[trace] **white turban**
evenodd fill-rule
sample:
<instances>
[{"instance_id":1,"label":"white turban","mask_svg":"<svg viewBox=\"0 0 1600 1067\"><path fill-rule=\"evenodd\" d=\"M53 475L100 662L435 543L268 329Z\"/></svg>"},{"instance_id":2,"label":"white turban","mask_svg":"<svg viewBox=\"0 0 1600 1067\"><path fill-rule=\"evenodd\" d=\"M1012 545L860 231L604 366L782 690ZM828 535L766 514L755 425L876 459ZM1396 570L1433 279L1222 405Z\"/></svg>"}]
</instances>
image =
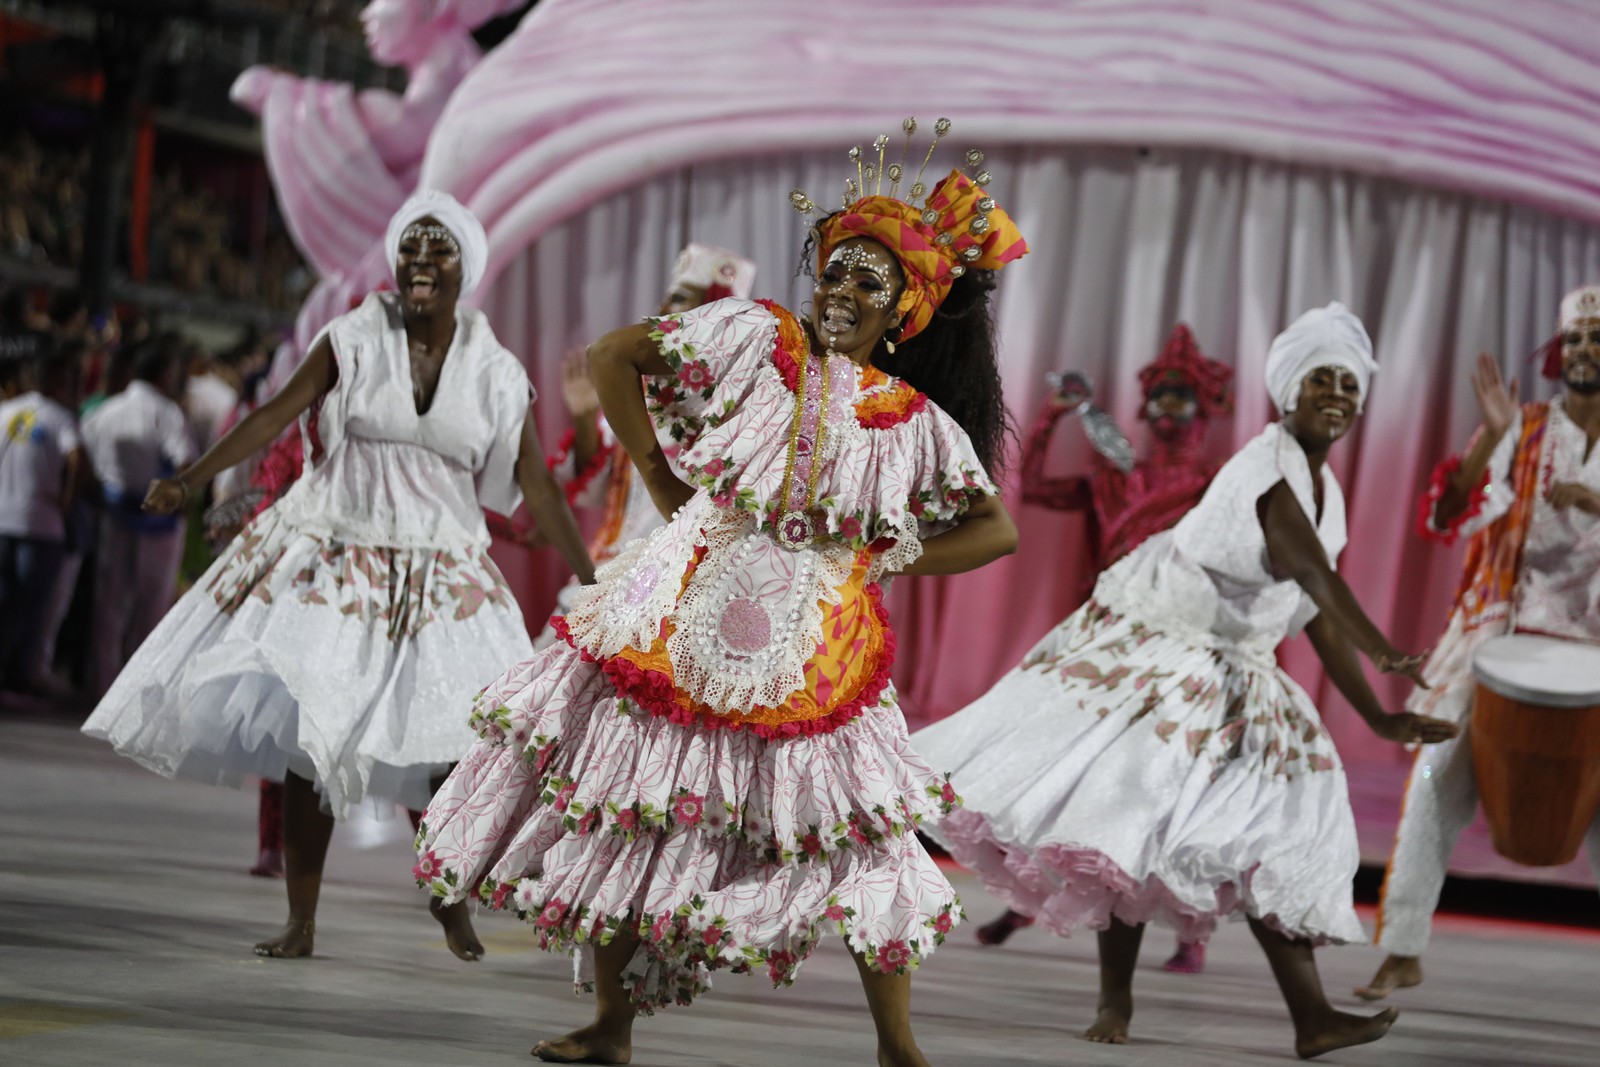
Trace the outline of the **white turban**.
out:
<instances>
[{"instance_id":1,"label":"white turban","mask_svg":"<svg viewBox=\"0 0 1600 1067\"><path fill-rule=\"evenodd\" d=\"M754 262L726 249L691 242L680 254L672 270L669 289L685 283L710 291L717 287L729 290L727 294L742 299L748 299L752 291L757 268Z\"/></svg>"},{"instance_id":2,"label":"white turban","mask_svg":"<svg viewBox=\"0 0 1600 1067\"><path fill-rule=\"evenodd\" d=\"M1562 299L1560 307L1560 329L1564 331L1577 322L1587 319L1600 318L1600 285L1587 285L1571 291Z\"/></svg>"},{"instance_id":3,"label":"white turban","mask_svg":"<svg viewBox=\"0 0 1600 1067\"><path fill-rule=\"evenodd\" d=\"M478 287L487 265L488 243L484 227L469 210L448 193L432 190L422 190L410 197L390 220L385 237L385 248L392 273L395 267L403 234L414 222L431 216L455 237L460 247L462 268L461 297L467 297Z\"/></svg>"},{"instance_id":4,"label":"white turban","mask_svg":"<svg viewBox=\"0 0 1600 1067\"><path fill-rule=\"evenodd\" d=\"M1361 321L1339 302L1305 312L1275 338L1269 350L1266 367L1267 388L1282 415L1295 411L1303 380L1316 369L1330 365L1349 370L1357 378L1359 385L1358 410L1364 403L1372 376L1378 370L1370 339Z\"/></svg>"}]
</instances>

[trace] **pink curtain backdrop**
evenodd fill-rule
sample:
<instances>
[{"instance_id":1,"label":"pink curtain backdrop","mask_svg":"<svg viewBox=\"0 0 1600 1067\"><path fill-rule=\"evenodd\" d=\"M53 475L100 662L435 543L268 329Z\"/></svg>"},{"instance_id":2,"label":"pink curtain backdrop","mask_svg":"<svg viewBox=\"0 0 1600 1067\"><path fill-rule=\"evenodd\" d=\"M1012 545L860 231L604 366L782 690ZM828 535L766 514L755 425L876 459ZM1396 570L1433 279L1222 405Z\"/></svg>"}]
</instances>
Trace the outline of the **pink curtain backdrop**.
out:
<instances>
[{"instance_id":1,"label":"pink curtain backdrop","mask_svg":"<svg viewBox=\"0 0 1600 1067\"><path fill-rule=\"evenodd\" d=\"M483 301L502 339L531 365L543 435L552 442L565 425L556 370L564 352L654 307L674 252L690 238L738 248L760 263L757 290L798 307L808 294L792 277L803 229L785 201L796 185L826 203L844 179L845 147L897 129L902 115L951 115L956 130L935 167L976 143L989 151L993 193L1017 218L1035 253L1005 273L998 309L1009 401L1021 421L1037 409L1047 369L1082 368L1100 384L1101 401L1138 439L1136 376L1175 320L1189 321L1206 351L1238 369L1241 399L1232 422L1212 428L1220 455L1254 435L1271 415L1261 371L1270 337L1301 309L1339 298L1367 320L1383 367L1359 431L1336 451L1335 466L1351 501L1352 540L1340 566L1373 616L1402 646L1426 647L1442 628L1460 556L1422 543L1412 531L1415 501L1433 464L1463 443L1478 419L1466 373L1477 350L1492 350L1530 385L1525 356L1550 333L1562 291L1600 276L1600 107L1588 60L1562 44L1600 33L1600 6L1544 0L1321 0L1074 3L818 0L805 5L753 5L739 0L547 0L461 83L430 141L420 182L451 191L477 211L491 234L491 279ZM912 716L946 715L981 693L1067 610L1083 557L1080 520L1014 505L1024 537L1020 553L971 576L900 582L891 598L902 640L896 675ZM1350 768L1359 811L1368 799L1380 817L1363 823L1364 850L1381 857L1408 755L1369 736L1298 642L1284 660L1319 701ZM506 551L503 559L533 619L547 609L561 575L551 559ZM1087 452L1071 422L1061 429L1056 469L1081 467ZM1457 869L1506 873L1507 867L1478 847ZM1578 868L1515 875L1584 880ZM897 26L896 46L868 27Z\"/></svg>"}]
</instances>

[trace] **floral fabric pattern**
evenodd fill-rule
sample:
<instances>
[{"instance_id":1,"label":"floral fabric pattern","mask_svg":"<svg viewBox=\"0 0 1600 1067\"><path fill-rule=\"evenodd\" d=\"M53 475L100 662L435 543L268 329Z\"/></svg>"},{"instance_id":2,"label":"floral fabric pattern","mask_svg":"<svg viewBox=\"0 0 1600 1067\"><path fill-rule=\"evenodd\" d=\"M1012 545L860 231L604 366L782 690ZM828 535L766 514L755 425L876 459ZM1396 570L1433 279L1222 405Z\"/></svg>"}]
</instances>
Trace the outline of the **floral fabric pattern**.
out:
<instances>
[{"instance_id":1,"label":"floral fabric pattern","mask_svg":"<svg viewBox=\"0 0 1600 1067\"><path fill-rule=\"evenodd\" d=\"M470 546L451 550L396 549L323 541L314 559L290 575L281 574L282 544L254 523L240 534L235 548L206 575L203 585L221 611L231 615L249 597L268 604L287 595L303 605L322 605L384 630L389 640L416 636L427 624L441 620L460 622L472 618L485 604L515 610L515 602L499 569L484 550Z\"/></svg>"},{"instance_id":2,"label":"floral fabric pattern","mask_svg":"<svg viewBox=\"0 0 1600 1067\"><path fill-rule=\"evenodd\" d=\"M775 985L789 985L821 937L834 932L886 974L913 971L963 917L955 893L913 835L925 820L950 814L961 802L953 787L911 752L892 690L847 727L826 735L774 743L752 734L660 719L614 691L598 666L558 643L481 693L470 721L481 740L436 796L418 833L415 878L428 892L452 902L473 895L490 907L513 911L535 928L541 948L570 953L588 943L606 944L624 929L639 935L640 947L625 975L639 1011L686 1003L709 988L709 971L763 972Z\"/></svg>"}]
</instances>

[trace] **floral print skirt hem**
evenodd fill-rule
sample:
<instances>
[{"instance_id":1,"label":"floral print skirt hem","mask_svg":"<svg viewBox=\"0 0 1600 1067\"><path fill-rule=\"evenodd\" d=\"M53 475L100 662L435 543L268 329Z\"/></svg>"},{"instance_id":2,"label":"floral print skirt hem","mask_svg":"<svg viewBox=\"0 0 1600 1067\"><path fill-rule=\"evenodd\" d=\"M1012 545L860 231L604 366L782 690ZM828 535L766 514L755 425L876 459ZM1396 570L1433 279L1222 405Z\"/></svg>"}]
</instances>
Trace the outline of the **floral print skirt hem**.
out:
<instances>
[{"instance_id":1,"label":"floral print skirt hem","mask_svg":"<svg viewBox=\"0 0 1600 1067\"><path fill-rule=\"evenodd\" d=\"M1292 936L1318 942L1347 942L1365 938L1351 899L1359 852L1345 775L1331 741L1307 695L1271 661L1199 644L1091 601L1046 636L1024 660L973 705L916 733L911 742L931 763L949 771L965 807L931 831L1010 904L1060 932L1105 926L1113 915L1129 922L1160 921L1200 940L1224 917L1256 916Z\"/></svg>"},{"instance_id":2,"label":"floral print skirt hem","mask_svg":"<svg viewBox=\"0 0 1600 1067\"><path fill-rule=\"evenodd\" d=\"M417 881L449 902L473 895L489 906L514 911L534 925L541 947L578 955L582 988L582 947L636 935L639 947L624 975L639 1011L688 1002L708 988L711 969L761 970L777 985L789 985L821 936L834 932L886 974L913 971L962 918L955 891L914 836L918 825L960 804L952 788L911 751L892 689L853 723L826 735L766 740L749 731L678 723L652 715L618 694L597 665L560 643L515 668L481 695L472 719L480 739L433 800L418 834Z\"/></svg>"}]
</instances>

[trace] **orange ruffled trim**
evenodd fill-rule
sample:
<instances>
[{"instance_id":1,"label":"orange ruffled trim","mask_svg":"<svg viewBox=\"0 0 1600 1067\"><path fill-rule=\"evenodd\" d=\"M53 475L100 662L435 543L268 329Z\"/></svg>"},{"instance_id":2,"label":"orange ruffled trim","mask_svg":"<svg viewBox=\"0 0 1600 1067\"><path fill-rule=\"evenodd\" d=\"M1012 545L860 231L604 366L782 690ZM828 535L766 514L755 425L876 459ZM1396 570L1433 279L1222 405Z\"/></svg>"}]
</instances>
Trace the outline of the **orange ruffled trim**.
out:
<instances>
[{"instance_id":1,"label":"orange ruffled trim","mask_svg":"<svg viewBox=\"0 0 1600 1067\"><path fill-rule=\"evenodd\" d=\"M841 588L846 598L825 616L818 651L806 665L807 686L777 708L756 707L749 712L719 712L690 697L676 686L664 639L673 631L671 621L663 625L663 633L646 652L631 647L614 656L601 658L579 650L586 661L597 662L619 692L652 714L682 725L699 724L713 728L746 729L769 740L831 733L877 703L888 683L897 644L878 584L855 585L853 580ZM559 638L573 644L563 617L551 620Z\"/></svg>"}]
</instances>

